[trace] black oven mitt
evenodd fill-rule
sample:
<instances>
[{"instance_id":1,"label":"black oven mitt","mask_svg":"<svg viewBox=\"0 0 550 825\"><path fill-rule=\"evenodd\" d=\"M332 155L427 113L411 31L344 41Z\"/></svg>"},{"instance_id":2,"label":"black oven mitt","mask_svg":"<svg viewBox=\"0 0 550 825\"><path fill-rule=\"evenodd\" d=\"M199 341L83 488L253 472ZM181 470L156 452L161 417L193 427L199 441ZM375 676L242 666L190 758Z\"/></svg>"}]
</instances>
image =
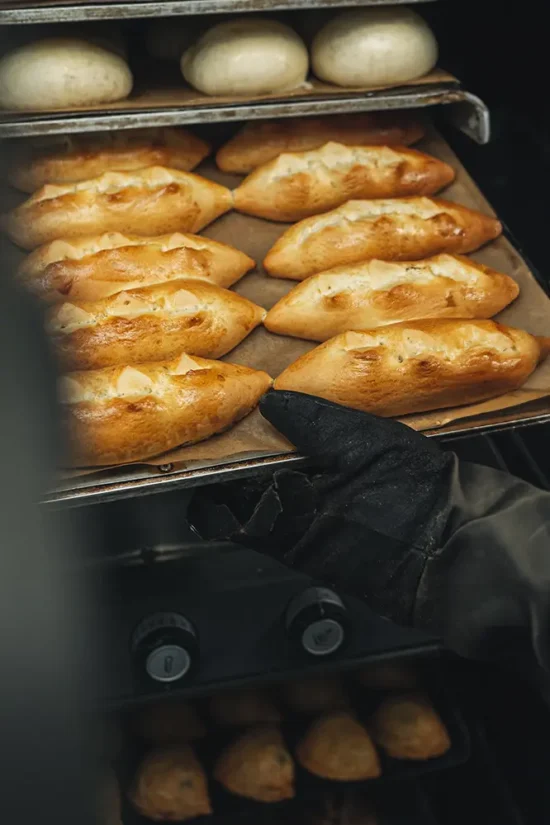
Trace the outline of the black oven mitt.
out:
<instances>
[{"instance_id":1,"label":"black oven mitt","mask_svg":"<svg viewBox=\"0 0 550 825\"><path fill-rule=\"evenodd\" d=\"M550 642L550 495L498 470L462 462L429 439L398 422L345 408L321 399L299 393L270 390L262 400L259 410L310 462L307 468L279 470L270 480L227 484L217 502L219 519L213 516L212 503L204 509L202 522L223 524L229 538L272 556L343 593L358 596L379 613L400 624L420 628L442 637L450 648L470 657L508 661L525 672L549 664Z\"/></svg>"}]
</instances>

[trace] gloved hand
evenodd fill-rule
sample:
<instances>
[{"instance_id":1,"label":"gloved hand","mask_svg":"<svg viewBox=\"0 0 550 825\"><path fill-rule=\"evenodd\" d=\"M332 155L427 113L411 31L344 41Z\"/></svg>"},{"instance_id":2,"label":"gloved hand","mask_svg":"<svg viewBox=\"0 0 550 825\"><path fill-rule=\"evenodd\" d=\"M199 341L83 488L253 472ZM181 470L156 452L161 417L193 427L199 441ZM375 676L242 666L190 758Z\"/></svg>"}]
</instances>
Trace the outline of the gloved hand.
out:
<instances>
[{"instance_id":1,"label":"gloved hand","mask_svg":"<svg viewBox=\"0 0 550 825\"><path fill-rule=\"evenodd\" d=\"M228 538L273 556L337 590L363 599L372 609L402 625L412 625L443 637L448 647L468 657L499 660L532 675L550 667L550 494L500 471L459 461L453 453L443 451L436 443L398 422L359 412L301 393L271 390L261 399L260 412L311 461L306 470L282 470L266 481L254 480L253 500L250 506L250 481L221 486L216 516L212 515L212 498L203 510L203 525L219 524L218 538Z\"/></svg>"}]
</instances>

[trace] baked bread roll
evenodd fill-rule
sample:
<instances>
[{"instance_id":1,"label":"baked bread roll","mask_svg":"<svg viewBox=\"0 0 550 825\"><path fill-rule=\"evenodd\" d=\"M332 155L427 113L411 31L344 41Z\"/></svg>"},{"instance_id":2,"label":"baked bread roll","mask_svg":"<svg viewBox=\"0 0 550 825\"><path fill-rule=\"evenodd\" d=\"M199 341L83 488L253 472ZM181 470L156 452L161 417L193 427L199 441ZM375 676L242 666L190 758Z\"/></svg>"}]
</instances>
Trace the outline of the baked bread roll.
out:
<instances>
[{"instance_id":1,"label":"baked bread roll","mask_svg":"<svg viewBox=\"0 0 550 825\"><path fill-rule=\"evenodd\" d=\"M4 55L0 60L0 107L5 109L22 110L66 109L73 107L85 107L120 100L128 96L132 89L133 81L132 73L124 59L110 50L93 43L73 38L47 38L23 45Z\"/></svg>"},{"instance_id":2,"label":"baked bread roll","mask_svg":"<svg viewBox=\"0 0 550 825\"><path fill-rule=\"evenodd\" d=\"M356 781L376 778L381 775L381 767L376 749L366 728L349 712L341 711L324 715L313 722L298 745L296 751L296 759L309 772L327 779L341 781Z\"/></svg>"},{"instance_id":3,"label":"baked bread roll","mask_svg":"<svg viewBox=\"0 0 550 825\"><path fill-rule=\"evenodd\" d=\"M154 237L144 237L114 233L63 240L56 240L35 250L22 261L17 274L24 286L43 300L52 303L68 300L94 301L109 297L123 290L140 288L184 278L200 278L222 287L230 287L256 264L248 255L228 245L201 236L179 233Z\"/></svg>"},{"instance_id":4,"label":"baked bread roll","mask_svg":"<svg viewBox=\"0 0 550 825\"><path fill-rule=\"evenodd\" d=\"M374 260L339 267L313 275L297 285L270 310L264 322L267 329L275 333L324 342L341 332L357 329L373 329L397 322L431 318L491 318L519 295L519 287L510 277L461 256L441 255L416 262L389 262Z\"/></svg>"},{"instance_id":5,"label":"baked bread roll","mask_svg":"<svg viewBox=\"0 0 550 825\"><path fill-rule=\"evenodd\" d=\"M274 160L252 172L234 192L234 206L238 211L275 221L294 221L332 209L353 198L388 198L434 194L454 180L454 170L447 164L429 155L401 147L351 146L330 142L319 149L301 153L284 153Z\"/></svg>"},{"instance_id":6,"label":"baked bread roll","mask_svg":"<svg viewBox=\"0 0 550 825\"><path fill-rule=\"evenodd\" d=\"M248 726L266 723L278 723L283 720L280 712L273 703L267 691L254 688L249 689L224 692L216 694L210 700L209 709L210 715L215 722L222 726Z\"/></svg>"},{"instance_id":7,"label":"baked bread roll","mask_svg":"<svg viewBox=\"0 0 550 825\"><path fill-rule=\"evenodd\" d=\"M220 358L240 343L265 317L266 311L240 295L200 280L179 280L135 290L121 292L108 298L93 302L69 302L56 305L48 312L46 327L52 339L54 348L64 370L83 370L172 358L183 351L189 354L212 358Z\"/></svg>"},{"instance_id":8,"label":"baked bread roll","mask_svg":"<svg viewBox=\"0 0 550 825\"><path fill-rule=\"evenodd\" d=\"M182 231L197 232L232 207L232 195L228 189L202 177L177 170L157 166L128 172L107 172L96 178L72 184L44 186L23 203L3 218L3 227L13 241L24 248L30 249L58 238L74 238L82 235L106 232L134 233L138 235L151 235Z\"/></svg>"},{"instance_id":9,"label":"baked bread roll","mask_svg":"<svg viewBox=\"0 0 550 825\"><path fill-rule=\"evenodd\" d=\"M419 694L387 697L380 705L371 719L371 731L374 739L390 757L397 759L422 760L440 757L450 749L451 741L448 732L439 716L427 698Z\"/></svg>"},{"instance_id":10,"label":"baked bread roll","mask_svg":"<svg viewBox=\"0 0 550 825\"><path fill-rule=\"evenodd\" d=\"M129 171L152 166L163 166L186 171L193 170L210 152L210 146L194 134L183 128L153 128L90 134L54 136L27 141L17 147L16 156L8 171L8 180L16 189L31 193L48 183L64 184L87 180L109 171Z\"/></svg>"},{"instance_id":11,"label":"baked bread roll","mask_svg":"<svg viewBox=\"0 0 550 825\"><path fill-rule=\"evenodd\" d=\"M303 42L293 29L278 20L245 16L218 23L209 29L182 55L181 68L185 80L197 89L207 95L248 96L290 91L305 82L309 63L308 52Z\"/></svg>"},{"instance_id":12,"label":"baked bread roll","mask_svg":"<svg viewBox=\"0 0 550 825\"><path fill-rule=\"evenodd\" d=\"M286 230L267 254L263 265L269 274L279 277L302 280L310 275L332 267L373 258L385 260L416 260L444 252L464 253L471 252L499 235L503 229L499 221L469 208L440 199L421 197L412 197L403 199L350 201L330 212L303 220Z\"/></svg>"},{"instance_id":13,"label":"baked bread roll","mask_svg":"<svg viewBox=\"0 0 550 825\"><path fill-rule=\"evenodd\" d=\"M213 774L215 779L233 794L263 802L277 802L293 798L295 794L294 785L294 763L286 747L279 728L274 725L262 725L248 731L226 748L216 761Z\"/></svg>"},{"instance_id":14,"label":"baked bread roll","mask_svg":"<svg viewBox=\"0 0 550 825\"><path fill-rule=\"evenodd\" d=\"M245 174L277 157L284 152L302 152L319 148L328 142L333 141L346 145L409 145L423 138L425 129L419 121L401 113L374 112L369 113L334 115L315 117L286 118L278 120L255 121L248 123L237 132L216 154L216 163L221 170L232 173Z\"/></svg>"},{"instance_id":15,"label":"baked bread roll","mask_svg":"<svg viewBox=\"0 0 550 825\"><path fill-rule=\"evenodd\" d=\"M148 743L158 745L185 744L204 737L206 733L206 729L195 708L191 703L183 701L173 702L164 701L157 704L150 705L137 711L132 720L132 727L135 732Z\"/></svg>"},{"instance_id":16,"label":"baked bread roll","mask_svg":"<svg viewBox=\"0 0 550 825\"><path fill-rule=\"evenodd\" d=\"M346 707L349 703L341 677L337 674L323 674L322 676L304 677L282 685L282 694L287 705L293 710L298 713L314 715L326 711Z\"/></svg>"},{"instance_id":17,"label":"baked bread roll","mask_svg":"<svg viewBox=\"0 0 550 825\"><path fill-rule=\"evenodd\" d=\"M252 410L272 382L266 373L241 366L183 355L172 360L70 373L60 379L60 398L74 466L99 466L144 460L184 444L195 443L225 430Z\"/></svg>"},{"instance_id":18,"label":"baked bread roll","mask_svg":"<svg viewBox=\"0 0 550 825\"><path fill-rule=\"evenodd\" d=\"M138 770L129 794L129 800L139 813L150 819L158 821L181 821L212 813L208 790L206 774L190 746L189 745L153 750L144 759Z\"/></svg>"},{"instance_id":19,"label":"baked bread roll","mask_svg":"<svg viewBox=\"0 0 550 825\"><path fill-rule=\"evenodd\" d=\"M369 8L342 11L331 20L314 36L311 48L312 69L315 75L326 82L348 87L376 87L406 83L427 73L436 65L438 54L438 46L432 31L421 17L410 9L395 7L375 9Z\"/></svg>"},{"instance_id":20,"label":"baked bread roll","mask_svg":"<svg viewBox=\"0 0 550 825\"><path fill-rule=\"evenodd\" d=\"M435 319L396 324L372 331L352 331L339 335L297 359L275 381L274 388L304 392L350 407L383 416L398 416L479 402L518 389L548 353L550 339L539 339L525 332L490 321L447 320Z\"/></svg>"}]
</instances>

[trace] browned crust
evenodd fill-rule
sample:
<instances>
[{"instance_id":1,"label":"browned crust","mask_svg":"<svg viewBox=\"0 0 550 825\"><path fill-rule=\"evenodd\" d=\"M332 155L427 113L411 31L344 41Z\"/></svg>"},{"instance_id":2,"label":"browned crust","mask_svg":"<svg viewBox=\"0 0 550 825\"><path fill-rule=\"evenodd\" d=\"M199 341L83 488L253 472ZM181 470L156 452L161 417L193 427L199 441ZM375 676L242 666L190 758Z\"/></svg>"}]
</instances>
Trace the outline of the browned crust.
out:
<instances>
[{"instance_id":1,"label":"browned crust","mask_svg":"<svg viewBox=\"0 0 550 825\"><path fill-rule=\"evenodd\" d=\"M182 351L208 358L220 358L240 343L265 317L265 310L240 295L198 280L180 280L161 285L125 292L117 296L94 302L73 303L69 305L92 316L90 325L67 332L67 324L62 321L65 304L60 304L48 313L48 326L54 325L52 343L64 370L88 370L124 364L170 359ZM143 315L121 315L120 302L143 303ZM194 297L198 309L182 310L170 303L182 295L187 296L192 307Z\"/></svg>"},{"instance_id":2,"label":"browned crust","mask_svg":"<svg viewBox=\"0 0 550 825\"><path fill-rule=\"evenodd\" d=\"M340 781L354 781L378 778L382 771L377 751L367 730L350 712L338 711L321 716L313 722L297 746L296 757L300 764L311 773L324 778Z\"/></svg>"},{"instance_id":3,"label":"browned crust","mask_svg":"<svg viewBox=\"0 0 550 825\"><path fill-rule=\"evenodd\" d=\"M34 148L32 144L23 144L20 154L8 172L8 181L16 188L24 192L31 193L48 183L67 183L85 180L96 177L107 171L132 171L145 167L159 165L190 172L210 153L211 147L199 137L184 128L161 128L102 134L66 136L64 145L55 142L50 149Z\"/></svg>"},{"instance_id":4,"label":"browned crust","mask_svg":"<svg viewBox=\"0 0 550 825\"><path fill-rule=\"evenodd\" d=\"M57 241L38 248L24 259L18 271L18 276L27 288L42 299L52 303L68 300L82 301L103 299L123 290L139 288L182 278L198 278L207 280L221 287L230 287L256 264L247 254L230 246L204 237L177 233L173 236L142 238L135 236L112 236L117 245L108 247L109 236L88 237ZM170 238L180 238L180 245L170 246ZM79 255L83 249L92 250L87 254Z\"/></svg>"},{"instance_id":5,"label":"browned crust","mask_svg":"<svg viewBox=\"0 0 550 825\"><path fill-rule=\"evenodd\" d=\"M222 171L245 174L285 152L298 152L316 149L331 140L350 145L368 144L373 145L409 145L421 139L426 131L418 120L402 114L376 112L346 115L299 118L252 122L246 125L217 152L216 163Z\"/></svg>"},{"instance_id":6,"label":"browned crust","mask_svg":"<svg viewBox=\"0 0 550 825\"><path fill-rule=\"evenodd\" d=\"M490 321L469 321L436 319L396 324L378 330L343 333L307 353L288 367L275 381L274 388L305 392L350 407L384 416L397 416L474 403L518 389L535 369L540 357L540 346L534 337L525 332Z\"/></svg>"},{"instance_id":7,"label":"browned crust","mask_svg":"<svg viewBox=\"0 0 550 825\"><path fill-rule=\"evenodd\" d=\"M442 255L416 262L390 263L391 267L404 274L394 285L381 290L369 284L369 275L377 265L383 267L389 265L382 262L369 261L351 266L346 265L313 275L298 284L272 307L263 322L270 332L323 342L349 329L374 329L388 324L432 318L485 319L497 314L518 296L519 288L516 282L507 275L461 256ZM453 280L452 266L465 267L477 280ZM435 266L441 272L447 265L450 273L437 275L427 282L422 273Z\"/></svg>"},{"instance_id":8,"label":"browned crust","mask_svg":"<svg viewBox=\"0 0 550 825\"><path fill-rule=\"evenodd\" d=\"M305 153L285 154L253 171L234 192L234 206L239 211L274 221L292 222L333 209L351 199L373 199L432 195L448 185L456 176L452 167L430 155L400 146L390 149L399 157L393 165L383 163L389 147L369 146L344 146L331 142L320 149ZM303 165L305 171L284 172L289 160L294 165ZM323 160L330 162L340 161L337 166L323 165Z\"/></svg>"},{"instance_id":9,"label":"browned crust","mask_svg":"<svg viewBox=\"0 0 550 825\"><path fill-rule=\"evenodd\" d=\"M178 446L203 440L226 429L250 412L272 382L266 373L231 364L197 358L193 358L198 367L184 375L169 375L164 389L144 396L88 400L64 405L64 419L71 445L73 466L99 466L139 461L161 454ZM121 368L114 367L96 371L71 373L70 377L85 385L91 380L95 385L108 387L120 374ZM152 372L154 376L162 362L137 366L145 374Z\"/></svg>"},{"instance_id":10,"label":"browned crust","mask_svg":"<svg viewBox=\"0 0 550 825\"><path fill-rule=\"evenodd\" d=\"M310 275L332 267L374 258L385 260L416 260L445 252L462 254L473 251L499 235L503 228L498 220L463 206L440 199L430 198L438 212L427 219L415 214L382 214L375 218L346 220L345 212L362 204L376 205L377 201L351 201L331 212L305 219L286 230L269 251L264 261L264 267L271 276L302 280ZM335 218L335 224L315 230L317 223L325 220L327 215ZM404 202L416 207L417 198L395 199L396 204ZM305 230L309 231L308 237L302 237Z\"/></svg>"},{"instance_id":11,"label":"browned crust","mask_svg":"<svg viewBox=\"0 0 550 825\"><path fill-rule=\"evenodd\" d=\"M373 715L370 725L373 737L389 756L396 759L423 760L440 757L450 749L451 741L447 730L438 714L427 698L417 692L398 696L390 696L384 700Z\"/></svg>"},{"instance_id":12,"label":"browned crust","mask_svg":"<svg viewBox=\"0 0 550 825\"><path fill-rule=\"evenodd\" d=\"M92 180L72 185L79 188L46 186L3 218L3 227L12 240L21 247L30 249L58 238L72 238L82 235L110 232L132 233L145 236L182 231L197 232L232 207L232 196L229 190L211 181L192 174L162 167L152 167L127 173L108 173ZM114 181L114 186L103 187L106 182ZM89 188L82 188L86 182Z\"/></svg>"}]
</instances>

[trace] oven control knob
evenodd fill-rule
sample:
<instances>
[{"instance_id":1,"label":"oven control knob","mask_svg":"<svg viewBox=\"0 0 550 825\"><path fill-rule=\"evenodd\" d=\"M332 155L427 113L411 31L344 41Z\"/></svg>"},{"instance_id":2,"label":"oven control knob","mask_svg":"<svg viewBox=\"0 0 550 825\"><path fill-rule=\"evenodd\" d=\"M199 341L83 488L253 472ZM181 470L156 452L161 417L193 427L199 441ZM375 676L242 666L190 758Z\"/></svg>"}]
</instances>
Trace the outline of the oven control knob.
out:
<instances>
[{"instance_id":1,"label":"oven control knob","mask_svg":"<svg viewBox=\"0 0 550 825\"><path fill-rule=\"evenodd\" d=\"M191 622L180 614L172 612L164 612L151 615L140 622L132 634L131 647L135 657L138 671L156 682L171 683L181 680L187 675L198 657L198 643L197 634Z\"/></svg>"},{"instance_id":2,"label":"oven control knob","mask_svg":"<svg viewBox=\"0 0 550 825\"><path fill-rule=\"evenodd\" d=\"M349 636L350 624L347 609L338 595L329 589L318 587L311 587L294 597L287 608L285 619L286 628L290 639L309 655L317 657L328 656L337 652L344 644Z\"/></svg>"}]
</instances>

